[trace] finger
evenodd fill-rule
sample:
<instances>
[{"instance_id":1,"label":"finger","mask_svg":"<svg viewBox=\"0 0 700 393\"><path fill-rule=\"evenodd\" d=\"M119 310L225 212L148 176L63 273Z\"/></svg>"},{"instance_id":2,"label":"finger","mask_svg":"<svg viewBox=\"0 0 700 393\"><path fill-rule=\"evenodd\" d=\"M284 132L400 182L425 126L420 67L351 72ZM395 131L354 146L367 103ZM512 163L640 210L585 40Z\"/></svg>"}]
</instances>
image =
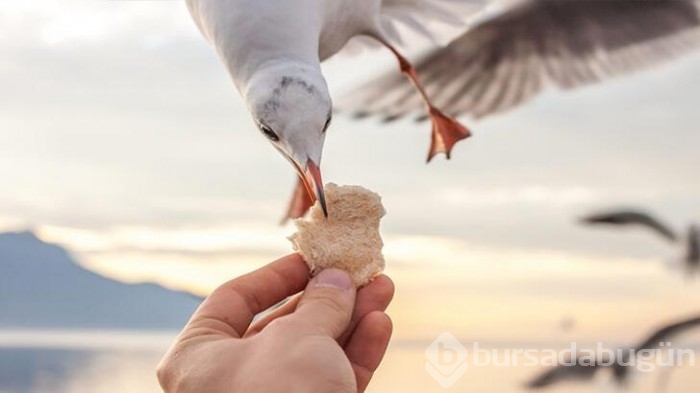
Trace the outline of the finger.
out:
<instances>
[{"instance_id":1,"label":"finger","mask_svg":"<svg viewBox=\"0 0 700 393\"><path fill-rule=\"evenodd\" d=\"M390 278L384 275L380 275L367 285L358 290L356 298L354 310L348 327L341 337L338 341L341 346L345 345L354 330L361 319L370 312L375 311L385 311L393 297L394 291L394 285ZM276 319L292 313L297 307L300 297L296 296L252 325L246 332L244 337L248 337L258 333L264 329L269 323Z\"/></svg>"},{"instance_id":2,"label":"finger","mask_svg":"<svg viewBox=\"0 0 700 393\"><path fill-rule=\"evenodd\" d=\"M358 290L353 313L348 328L343 334L338 341L341 346L345 346L360 321L368 314L373 311L385 311L392 299L394 294L394 284L388 276L381 275L376 277L373 281Z\"/></svg>"},{"instance_id":3,"label":"finger","mask_svg":"<svg viewBox=\"0 0 700 393\"><path fill-rule=\"evenodd\" d=\"M378 367L387 349L389 343L393 328L391 320L386 314L380 311L375 311L368 314L361 320L346 346L345 351L355 373L358 390L358 392L364 392L368 385L374 373Z\"/></svg>"},{"instance_id":4,"label":"finger","mask_svg":"<svg viewBox=\"0 0 700 393\"><path fill-rule=\"evenodd\" d=\"M385 311L394 295L394 285L390 278L384 275L379 275L371 282L357 291L354 310L348 327L341 337L338 341L341 346L344 346L359 322L365 315L372 311ZM297 307L301 296L295 296L283 305L266 315L262 318L254 323L246 332L244 337L248 337L258 333L264 329L269 323L276 319L291 314Z\"/></svg>"},{"instance_id":5,"label":"finger","mask_svg":"<svg viewBox=\"0 0 700 393\"><path fill-rule=\"evenodd\" d=\"M266 315L249 327L244 336L244 337L248 337L256 334L263 330L267 325L276 319L290 314L295 311L298 306L301 295L297 295L292 298L283 305L276 309L272 311Z\"/></svg>"},{"instance_id":6,"label":"finger","mask_svg":"<svg viewBox=\"0 0 700 393\"><path fill-rule=\"evenodd\" d=\"M300 299L297 311L287 317L297 328L297 333L304 334L316 334L325 335L337 339L347 328L353 310L356 293L354 285L346 272L336 269L325 269L311 279Z\"/></svg>"},{"instance_id":7,"label":"finger","mask_svg":"<svg viewBox=\"0 0 700 393\"><path fill-rule=\"evenodd\" d=\"M301 291L308 282L309 272L308 267L298 254L291 254L248 274L227 282L215 290L203 303L195 313L188 325L187 330L201 329L215 333L221 333L235 337L242 337L255 315L267 309L285 298Z\"/></svg>"}]
</instances>

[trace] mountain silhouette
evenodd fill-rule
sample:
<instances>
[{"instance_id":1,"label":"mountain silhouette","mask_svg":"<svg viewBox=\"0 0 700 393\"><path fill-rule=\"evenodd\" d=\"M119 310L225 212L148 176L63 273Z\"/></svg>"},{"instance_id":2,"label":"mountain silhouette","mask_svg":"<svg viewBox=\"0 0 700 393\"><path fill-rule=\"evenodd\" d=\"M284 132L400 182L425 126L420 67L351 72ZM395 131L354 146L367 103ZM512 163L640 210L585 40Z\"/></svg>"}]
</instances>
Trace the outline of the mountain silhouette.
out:
<instances>
[{"instance_id":1,"label":"mountain silhouette","mask_svg":"<svg viewBox=\"0 0 700 393\"><path fill-rule=\"evenodd\" d=\"M0 233L0 328L79 328L114 329L177 329L182 327L202 300L187 293L174 291L153 283L127 284L104 277L85 269L75 262L68 252L61 247L43 242L31 232Z\"/></svg>"}]
</instances>

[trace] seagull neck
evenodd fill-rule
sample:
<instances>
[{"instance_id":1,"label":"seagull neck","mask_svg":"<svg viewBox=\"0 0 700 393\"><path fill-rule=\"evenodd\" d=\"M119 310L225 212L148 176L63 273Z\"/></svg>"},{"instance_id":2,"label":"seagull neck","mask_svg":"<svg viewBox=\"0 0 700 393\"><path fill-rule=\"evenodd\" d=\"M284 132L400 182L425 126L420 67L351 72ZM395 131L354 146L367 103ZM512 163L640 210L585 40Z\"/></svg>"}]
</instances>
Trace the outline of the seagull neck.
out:
<instances>
[{"instance_id":1,"label":"seagull neck","mask_svg":"<svg viewBox=\"0 0 700 393\"><path fill-rule=\"evenodd\" d=\"M295 68L299 68L315 70L320 72L320 61L318 55L318 44L313 45L313 52L309 49L301 49L297 43L295 50L290 50L294 48L286 48L283 50L270 50L250 51L247 56L239 57L232 57L226 56L225 61L228 69L238 89L242 91L247 83L254 78L256 74L274 69Z\"/></svg>"},{"instance_id":2,"label":"seagull neck","mask_svg":"<svg viewBox=\"0 0 700 393\"><path fill-rule=\"evenodd\" d=\"M288 26L279 26L275 29L270 29L250 35L247 40L242 40L238 37L231 36L223 44L217 46L231 76L239 91L243 91L247 83L259 72L268 69L287 66L307 69L320 70L319 47L319 40L320 28L313 24L305 26L292 24Z\"/></svg>"}]
</instances>

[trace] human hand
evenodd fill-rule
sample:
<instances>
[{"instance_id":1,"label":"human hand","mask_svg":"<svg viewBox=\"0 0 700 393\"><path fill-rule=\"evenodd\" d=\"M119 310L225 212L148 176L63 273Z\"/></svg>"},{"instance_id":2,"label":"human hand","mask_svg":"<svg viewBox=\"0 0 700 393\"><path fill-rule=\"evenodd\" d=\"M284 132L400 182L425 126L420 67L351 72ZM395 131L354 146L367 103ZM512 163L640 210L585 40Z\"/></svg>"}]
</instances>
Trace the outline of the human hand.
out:
<instances>
[{"instance_id":1,"label":"human hand","mask_svg":"<svg viewBox=\"0 0 700 393\"><path fill-rule=\"evenodd\" d=\"M363 392L386 351L392 330L391 320L384 312L393 297L393 282L383 274L357 292L346 273L333 269L323 271L310 280L307 266L298 254L291 254L251 273L228 282L214 291L197 310L159 366L157 374L162 388L168 393L270 392ZM305 291L251 325L255 315L302 290Z\"/></svg>"}]
</instances>

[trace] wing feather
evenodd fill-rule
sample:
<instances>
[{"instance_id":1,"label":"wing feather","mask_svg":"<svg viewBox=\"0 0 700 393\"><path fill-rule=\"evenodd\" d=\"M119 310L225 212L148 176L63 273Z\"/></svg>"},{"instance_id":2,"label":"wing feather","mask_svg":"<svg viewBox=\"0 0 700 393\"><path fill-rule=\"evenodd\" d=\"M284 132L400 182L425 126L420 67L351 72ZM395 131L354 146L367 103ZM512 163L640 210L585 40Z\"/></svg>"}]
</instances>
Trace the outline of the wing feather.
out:
<instances>
[{"instance_id":1,"label":"wing feather","mask_svg":"<svg viewBox=\"0 0 700 393\"><path fill-rule=\"evenodd\" d=\"M381 0L381 25L386 36L393 42L400 45L403 43L403 37L398 25L403 25L436 43L441 41L442 36L451 36L444 31L446 26L465 28L468 22L468 16L478 11L487 0Z\"/></svg>"},{"instance_id":2,"label":"wing feather","mask_svg":"<svg viewBox=\"0 0 700 393\"><path fill-rule=\"evenodd\" d=\"M644 212L633 210L623 210L596 214L585 217L581 220L583 223L595 225L635 225L645 227L652 230L670 241L677 241L678 235L671 228L659 220Z\"/></svg>"},{"instance_id":3,"label":"wing feather","mask_svg":"<svg viewBox=\"0 0 700 393\"><path fill-rule=\"evenodd\" d=\"M658 348L660 342L672 341L673 337L681 334L691 329L700 327L700 316L696 317L681 321L665 326L656 331L639 344L634 348L636 351L647 350Z\"/></svg>"},{"instance_id":4,"label":"wing feather","mask_svg":"<svg viewBox=\"0 0 700 393\"><path fill-rule=\"evenodd\" d=\"M441 107L453 115L468 114L477 118L511 109L533 98L548 85L563 89L570 89L650 66L679 55L700 44L700 12L696 0L618 0L600 1L526 0L476 24L443 48L433 50L416 62L416 69L426 89ZM336 101L339 109L393 117L403 116L421 109L421 99L408 99L410 85L397 71L378 78ZM416 7L420 0L384 0L387 8L411 5ZM402 94L394 96L388 88L401 90ZM385 99L386 94L399 100ZM426 1L434 5L438 0Z\"/></svg>"}]
</instances>

